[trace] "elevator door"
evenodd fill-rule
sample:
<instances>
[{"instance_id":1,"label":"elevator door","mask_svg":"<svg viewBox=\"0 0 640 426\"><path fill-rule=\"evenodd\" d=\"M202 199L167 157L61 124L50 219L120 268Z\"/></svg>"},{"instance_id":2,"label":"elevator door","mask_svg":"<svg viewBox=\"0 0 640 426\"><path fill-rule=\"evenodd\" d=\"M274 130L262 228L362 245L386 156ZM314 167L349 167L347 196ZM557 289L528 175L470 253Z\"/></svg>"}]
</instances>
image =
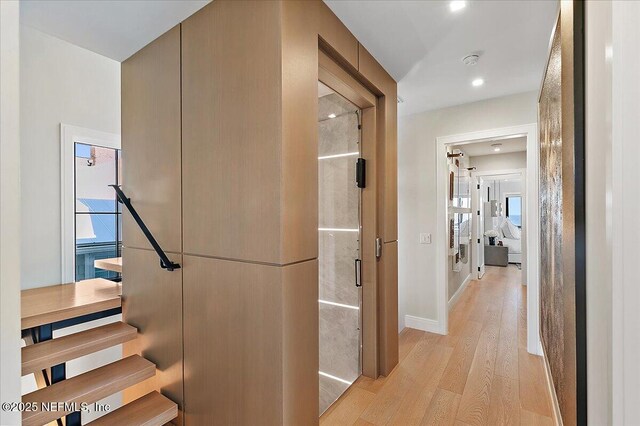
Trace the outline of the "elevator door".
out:
<instances>
[{"instance_id":1,"label":"elevator door","mask_svg":"<svg viewBox=\"0 0 640 426\"><path fill-rule=\"evenodd\" d=\"M356 162L361 152L360 109L323 84L319 82L319 151L318 160L319 204L319 351L320 415L361 375L361 290L356 284L358 278L356 274L360 267L361 201L361 191L356 184Z\"/></svg>"}]
</instances>

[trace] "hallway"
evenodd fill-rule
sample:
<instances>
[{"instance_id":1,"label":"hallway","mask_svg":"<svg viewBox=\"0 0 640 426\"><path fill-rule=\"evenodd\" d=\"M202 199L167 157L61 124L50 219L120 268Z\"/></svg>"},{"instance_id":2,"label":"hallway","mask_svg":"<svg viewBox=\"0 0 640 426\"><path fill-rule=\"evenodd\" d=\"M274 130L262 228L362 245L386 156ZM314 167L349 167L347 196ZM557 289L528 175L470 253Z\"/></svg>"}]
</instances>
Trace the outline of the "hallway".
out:
<instances>
[{"instance_id":1,"label":"hallway","mask_svg":"<svg viewBox=\"0 0 640 426\"><path fill-rule=\"evenodd\" d=\"M472 281L450 313L449 320L449 335L443 336L407 328L400 334L400 363L389 376L373 380L362 376L321 418L320 425L415 425L422 424L445 425L553 425L551 409L542 358L526 353L526 287L520 285L520 271L512 264L505 268L488 266L483 281Z\"/></svg>"}]
</instances>

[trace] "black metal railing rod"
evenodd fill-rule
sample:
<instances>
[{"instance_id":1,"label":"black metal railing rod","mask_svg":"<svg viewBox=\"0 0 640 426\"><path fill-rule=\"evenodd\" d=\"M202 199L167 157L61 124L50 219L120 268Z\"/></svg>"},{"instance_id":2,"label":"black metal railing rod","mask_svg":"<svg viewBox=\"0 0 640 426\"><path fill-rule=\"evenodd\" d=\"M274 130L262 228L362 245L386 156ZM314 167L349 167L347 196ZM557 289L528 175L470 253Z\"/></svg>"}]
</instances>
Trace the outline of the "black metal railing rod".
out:
<instances>
[{"instance_id":1,"label":"black metal railing rod","mask_svg":"<svg viewBox=\"0 0 640 426\"><path fill-rule=\"evenodd\" d=\"M164 269L171 271L175 269L179 269L180 265L171 261L156 240L135 209L132 205L130 200L124 193L118 185L110 185L115 191L118 199L128 210L156 252L160 259L160 266Z\"/></svg>"}]
</instances>

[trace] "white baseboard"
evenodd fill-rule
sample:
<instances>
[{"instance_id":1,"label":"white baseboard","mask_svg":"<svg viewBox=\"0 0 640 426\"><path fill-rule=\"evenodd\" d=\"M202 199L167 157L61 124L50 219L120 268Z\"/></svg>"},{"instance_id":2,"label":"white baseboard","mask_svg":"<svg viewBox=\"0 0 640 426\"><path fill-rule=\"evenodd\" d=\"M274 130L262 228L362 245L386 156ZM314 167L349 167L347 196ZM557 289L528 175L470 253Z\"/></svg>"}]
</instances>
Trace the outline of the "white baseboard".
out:
<instances>
[{"instance_id":1,"label":"white baseboard","mask_svg":"<svg viewBox=\"0 0 640 426\"><path fill-rule=\"evenodd\" d=\"M468 285L472 278L472 273L470 273L465 279L458 289L450 299L448 303L448 309L451 310L452 308L457 302L464 291Z\"/></svg>"},{"instance_id":2,"label":"white baseboard","mask_svg":"<svg viewBox=\"0 0 640 426\"><path fill-rule=\"evenodd\" d=\"M433 333L440 334L445 334L442 329L440 323L436 320L418 317L409 315L405 315L405 326L411 328Z\"/></svg>"}]
</instances>

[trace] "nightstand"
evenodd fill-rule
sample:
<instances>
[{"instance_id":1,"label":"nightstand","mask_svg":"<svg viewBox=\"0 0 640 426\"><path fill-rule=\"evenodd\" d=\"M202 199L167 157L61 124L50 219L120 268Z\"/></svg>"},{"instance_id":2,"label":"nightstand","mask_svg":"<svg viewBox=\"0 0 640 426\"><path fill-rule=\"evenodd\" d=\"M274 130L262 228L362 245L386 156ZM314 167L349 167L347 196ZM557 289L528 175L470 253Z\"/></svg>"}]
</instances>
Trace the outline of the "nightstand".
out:
<instances>
[{"instance_id":1,"label":"nightstand","mask_svg":"<svg viewBox=\"0 0 640 426\"><path fill-rule=\"evenodd\" d=\"M506 267L508 264L508 248L504 246L498 246L484 245L484 257L485 265Z\"/></svg>"}]
</instances>

